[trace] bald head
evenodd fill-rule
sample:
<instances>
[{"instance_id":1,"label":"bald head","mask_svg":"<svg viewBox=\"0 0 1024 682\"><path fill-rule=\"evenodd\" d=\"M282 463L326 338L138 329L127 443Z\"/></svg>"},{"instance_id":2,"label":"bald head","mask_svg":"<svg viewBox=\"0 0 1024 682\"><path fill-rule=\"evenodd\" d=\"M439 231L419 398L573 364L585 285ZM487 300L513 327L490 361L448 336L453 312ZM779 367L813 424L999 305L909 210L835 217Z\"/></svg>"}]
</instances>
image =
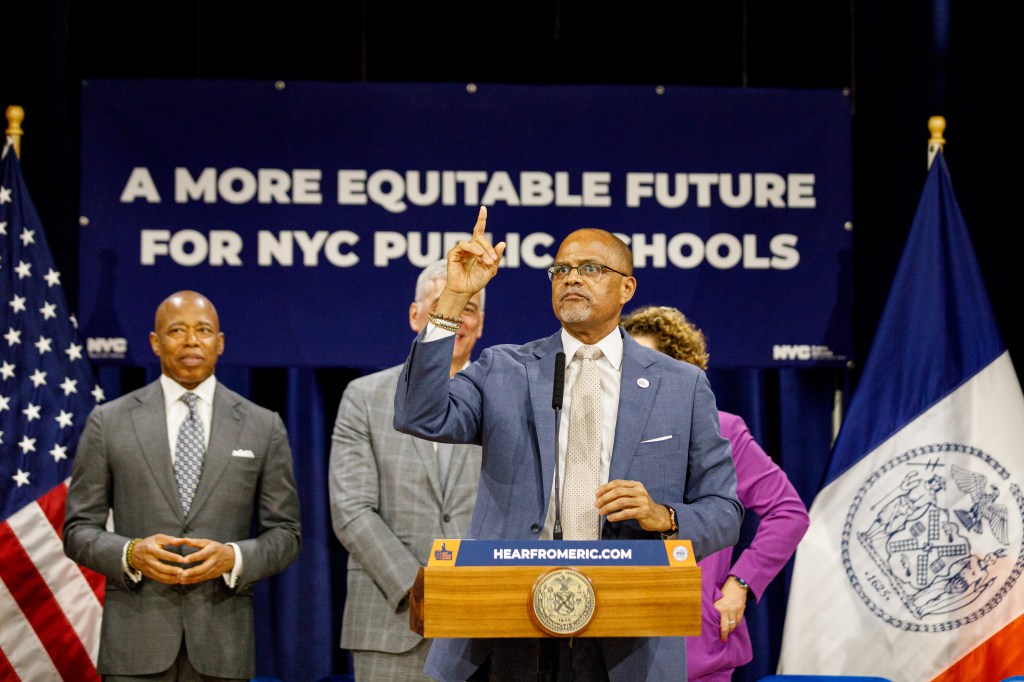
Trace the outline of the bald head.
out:
<instances>
[{"instance_id":1,"label":"bald head","mask_svg":"<svg viewBox=\"0 0 1024 682\"><path fill-rule=\"evenodd\" d=\"M572 241L594 242L606 245L610 250L611 256L605 264L630 276L633 274L633 257L628 245L612 233L605 230L593 228L581 228L569 234L563 241L563 245Z\"/></svg>"},{"instance_id":2,"label":"bald head","mask_svg":"<svg viewBox=\"0 0 1024 682\"><path fill-rule=\"evenodd\" d=\"M218 314L214 306L207 298L195 291L185 290L170 295L159 304L155 313L154 330L149 334L153 351L160 359L162 373L189 390L193 389L213 374L216 363L224 348L224 337L220 330Z\"/></svg>"},{"instance_id":3,"label":"bald head","mask_svg":"<svg viewBox=\"0 0 1024 682\"><path fill-rule=\"evenodd\" d=\"M184 290L173 293L159 304L155 312L154 329L159 329L161 316L172 315L184 306L191 306L205 310L219 329L219 318L216 310L212 303L204 296L196 291L188 290Z\"/></svg>"}]
</instances>

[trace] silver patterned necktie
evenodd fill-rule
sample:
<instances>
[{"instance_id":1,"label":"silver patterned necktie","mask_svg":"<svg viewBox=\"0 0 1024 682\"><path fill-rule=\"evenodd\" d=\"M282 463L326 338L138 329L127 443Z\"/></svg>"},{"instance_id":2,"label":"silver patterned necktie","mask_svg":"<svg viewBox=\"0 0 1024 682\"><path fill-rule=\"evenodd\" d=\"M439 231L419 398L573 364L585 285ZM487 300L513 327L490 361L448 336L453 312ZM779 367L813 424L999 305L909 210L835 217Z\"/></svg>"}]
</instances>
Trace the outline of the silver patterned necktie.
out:
<instances>
[{"instance_id":1,"label":"silver patterned necktie","mask_svg":"<svg viewBox=\"0 0 1024 682\"><path fill-rule=\"evenodd\" d=\"M441 443L437 443L438 466L439 476L442 493L446 492L446 487L451 461L453 449L453 445L449 443Z\"/></svg>"},{"instance_id":2,"label":"silver patterned necktie","mask_svg":"<svg viewBox=\"0 0 1024 682\"><path fill-rule=\"evenodd\" d=\"M189 512L202 471L205 449L203 425L196 410L198 396L194 393L188 392L181 396L188 406L189 414L182 423L177 436L174 463L174 469L180 502L185 515Z\"/></svg>"},{"instance_id":3,"label":"silver patterned necktie","mask_svg":"<svg viewBox=\"0 0 1024 682\"><path fill-rule=\"evenodd\" d=\"M568 438L565 466L565 483L562 503L564 540L599 540L600 518L595 505L595 492L600 483L602 420L602 403L600 374L596 360L603 355L599 347L586 345L579 348L574 357L580 361L580 368L571 391Z\"/></svg>"}]
</instances>

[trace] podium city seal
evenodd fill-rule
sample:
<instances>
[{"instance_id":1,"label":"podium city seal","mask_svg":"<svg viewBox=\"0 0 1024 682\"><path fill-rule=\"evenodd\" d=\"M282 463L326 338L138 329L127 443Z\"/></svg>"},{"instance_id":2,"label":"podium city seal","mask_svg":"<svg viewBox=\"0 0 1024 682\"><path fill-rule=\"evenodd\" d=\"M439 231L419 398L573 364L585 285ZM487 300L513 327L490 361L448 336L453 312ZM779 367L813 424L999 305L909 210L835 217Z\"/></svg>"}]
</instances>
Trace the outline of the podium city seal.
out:
<instances>
[{"instance_id":1,"label":"podium city seal","mask_svg":"<svg viewBox=\"0 0 1024 682\"><path fill-rule=\"evenodd\" d=\"M530 612L531 619L542 630L552 636L566 637L578 635L588 627L594 614L596 605L596 595L590 578L573 568L555 568L541 575L535 582L531 591Z\"/></svg>"}]
</instances>

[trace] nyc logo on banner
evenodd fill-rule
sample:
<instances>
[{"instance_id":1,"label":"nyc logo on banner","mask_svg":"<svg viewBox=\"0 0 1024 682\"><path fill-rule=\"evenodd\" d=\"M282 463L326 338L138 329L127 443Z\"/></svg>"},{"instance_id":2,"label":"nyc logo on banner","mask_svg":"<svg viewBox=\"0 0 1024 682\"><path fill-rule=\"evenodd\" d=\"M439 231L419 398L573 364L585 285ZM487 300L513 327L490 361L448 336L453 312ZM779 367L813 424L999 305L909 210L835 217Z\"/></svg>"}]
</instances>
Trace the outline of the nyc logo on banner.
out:
<instances>
[{"instance_id":1,"label":"nyc logo on banner","mask_svg":"<svg viewBox=\"0 0 1024 682\"><path fill-rule=\"evenodd\" d=\"M418 273L471 231L479 205L488 205L491 240L507 242L502 270L488 288L483 346L546 336L556 330L546 272L563 237L576 228L595 227L616 233L631 245L639 291L630 305L661 304L681 307L714 341L716 367L839 366L852 358L852 233L850 100L845 91L573 86L245 82L89 81L82 85L82 146L80 312L90 358L98 362L139 364L153 361L147 338L155 305L173 290L191 287L211 297L226 320L231 362L248 365L389 366L404 358L413 335L406 320Z\"/></svg>"}]
</instances>

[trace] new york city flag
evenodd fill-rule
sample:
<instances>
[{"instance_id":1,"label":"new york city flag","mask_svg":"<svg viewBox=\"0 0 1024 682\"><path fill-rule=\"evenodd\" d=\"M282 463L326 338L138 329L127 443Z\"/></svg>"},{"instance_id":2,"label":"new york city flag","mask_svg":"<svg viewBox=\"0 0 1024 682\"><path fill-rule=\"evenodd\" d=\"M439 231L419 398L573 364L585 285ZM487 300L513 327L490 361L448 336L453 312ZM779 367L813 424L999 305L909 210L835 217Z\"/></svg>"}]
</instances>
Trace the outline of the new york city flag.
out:
<instances>
[{"instance_id":1,"label":"new york city flag","mask_svg":"<svg viewBox=\"0 0 1024 682\"><path fill-rule=\"evenodd\" d=\"M897 682L995 682L1024 671L1024 586L1020 583L1024 559L1024 499L1020 486L1024 478L1024 396L1008 353L1000 337L964 222L954 196L947 166L940 152L932 164L875 339L833 451L825 483L810 507L811 525L797 552L778 672L790 674L876 675Z\"/></svg>"}]
</instances>

